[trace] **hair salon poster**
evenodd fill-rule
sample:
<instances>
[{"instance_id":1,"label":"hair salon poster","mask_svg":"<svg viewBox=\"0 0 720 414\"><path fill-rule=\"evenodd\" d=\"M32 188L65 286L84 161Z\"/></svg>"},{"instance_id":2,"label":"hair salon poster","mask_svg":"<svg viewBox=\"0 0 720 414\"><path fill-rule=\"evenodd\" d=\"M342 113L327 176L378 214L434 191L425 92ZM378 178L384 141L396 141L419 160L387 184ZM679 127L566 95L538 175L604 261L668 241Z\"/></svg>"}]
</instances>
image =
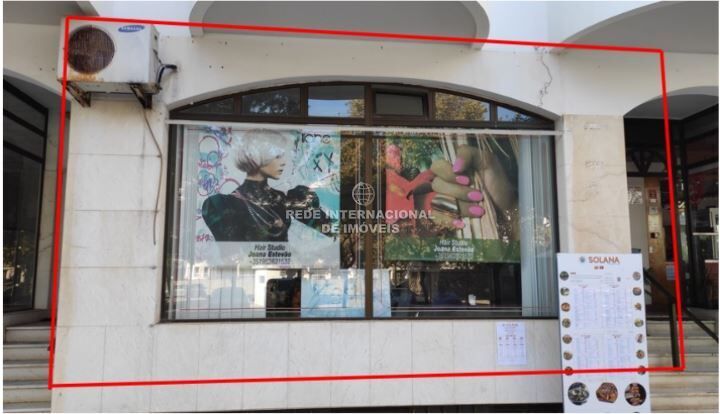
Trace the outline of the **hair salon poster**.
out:
<instances>
[{"instance_id":1,"label":"hair salon poster","mask_svg":"<svg viewBox=\"0 0 720 414\"><path fill-rule=\"evenodd\" d=\"M185 195L195 198L195 233L194 260L211 266L230 265L247 268L339 268L339 244L331 212L339 209L340 169L340 139L336 132L329 130L308 130L234 129L215 127L190 127L185 130L185 137L198 150L186 152L184 161L197 165L196 174L196 194Z\"/></svg>"},{"instance_id":2,"label":"hair salon poster","mask_svg":"<svg viewBox=\"0 0 720 414\"><path fill-rule=\"evenodd\" d=\"M562 365L565 371L587 369L637 368L642 369L648 366L645 308L642 270L642 256L638 254L564 254L557 254L558 270L559 304ZM634 372L563 375L564 412L650 412L649 373L640 371Z\"/></svg>"},{"instance_id":3,"label":"hair salon poster","mask_svg":"<svg viewBox=\"0 0 720 414\"><path fill-rule=\"evenodd\" d=\"M493 262L520 262L518 200L518 164L518 138L496 139L487 135L459 134L441 134L434 136L389 136L383 143L385 191L386 222L396 229L385 237L385 257L390 260Z\"/></svg>"}]
</instances>

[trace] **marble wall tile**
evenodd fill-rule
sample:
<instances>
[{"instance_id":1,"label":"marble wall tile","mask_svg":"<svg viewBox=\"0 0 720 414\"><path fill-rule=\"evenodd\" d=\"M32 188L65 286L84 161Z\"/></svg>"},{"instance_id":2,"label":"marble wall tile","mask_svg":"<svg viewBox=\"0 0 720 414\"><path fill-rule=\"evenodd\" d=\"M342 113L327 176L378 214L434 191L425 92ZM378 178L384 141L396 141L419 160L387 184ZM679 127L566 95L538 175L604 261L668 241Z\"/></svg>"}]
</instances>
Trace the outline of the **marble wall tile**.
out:
<instances>
[{"instance_id":1,"label":"marble wall tile","mask_svg":"<svg viewBox=\"0 0 720 414\"><path fill-rule=\"evenodd\" d=\"M73 101L70 122L71 138L69 142L69 154L99 154L140 155L155 148L143 119L143 109L139 106L120 101L106 101L98 100L93 102L92 107L85 108ZM156 134L164 135L164 128L156 127ZM163 137L158 135L159 140Z\"/></svg>"},{"instance_id":2,"label":"marble wall tile","mask_svg":"<svg viewBox=\"0 0 720 414\"><path fill-rule=\"evenodd\" d=\"M370 366L372 374L405 373L412 373L412 336L411 321L378 321L372 323L370 327ZM413 401L413 383L411 379L401 380L374 380L370 382L370 399L373 406L386 406L411 405Z\"/></svg>"},{"instance_id":3,"label":"marble wall tile","mask_svg":"<svg viewBox=\"0 0 720 414\"><path fill-rule=\"evenodd\" d=\"M158 269L144 268L63 268L59 292L59 311L58 326L147 326L155 322L155 312L160 294L156 281L160 276Z\"/></svg>"},{"instance_id":4,"label":"marble wall tile","mask_svg":"<svg viewBox=\"0 0 720 414\"><path fill-rule=\"evenodd\" d=\"M101 398L102 388L55 388L52 392L51 402L52 412L64 412L89 413L101 411Z\"/></svg>"},{"instance_id":5,"label":"marble wall tile","mask_svg":"<svg viewBox=\"0 0 720 414\"><path fill-rule=\"evenodd\" d=\"M627 172L624 164L609 164L604 161L598 161L582 166L572 165L563 165L564 175L557 180L564 182L563 189L566 193L567 210L570 216L591 216L601 214L617 216L629 215L627 196Z\"/></svg>"},{"instance_id":6,"label":"marble wall tile","mask_svg":"<svg viewBox=\"0 0 720 414\"><path fill-rule=\"evenodd\" d=\"M564 115L560 124L564 135L556 139L556 147L561 148L560 152L556 152L558 164L586 165L598 162L624 164L625 156L625 144L623 116L581 115Z\"/></svg>"},{"instance_id":7,"label":"marble wall tile","mask_svg":"<svg viewBox=\"0 0 720 414\"><path fill-rule=\"evenodd\" d=\"M107 327L105 338L105 353L103 365L103 381L145 381L152 378L152 360L154 341L152 328L145 326L129 326L127 327ZM150 406L144 408L146 411Z\"/></svg>"},{"instance_id":8,"label":"marble wall tile","mask_svg":"<svg viewBox=\"0 0 720 414\"><path fill-rule=\"evenodd\" d=\"M412 361L413 373L423 373L450 372L454 371L454 365L453 325L451 321L412 321ZM418 405L452 404L454 396L454 383L451 378L435 379L424 378L420 379L413 379L413 404Z\"/></svg>"},{"instance_id":9,"label":"marble wall tile","mask_svg":"<svg viewBox=\"0 0 720 414\"><path fill-rule=\"evenodd\" d=\"M197 379L199 371L199 342L200 326L196 324L162 324L154 326L153 373L153 380L160 380ZM151 411L192 411L196 409L197 403L197 385L180 385L176 386L151 386Z\"/></svg>"},{"instance_id":10,"label":"marble wall tile","mask_svg":"<svg viewBox=\"0 0 720 414\"><path fill-rule=\"evenodd\" d=\"M495 350L491 338L495 337L494 323L490 321L459 321L453 321L453 363L455 372L487 372L495 370ZM454 378L454 400L456 404L492 404L495 399L495 377L468 377L466 378Z\"/></svg>"},{"instance_id":11,"label":"marble wall tile","mask_svg":"<svg viewBox=\"0 0 720 414\"><path fill-rule=\"evenodd\" d=\"M244 376L249 378L268 377L288 377L289 347L289 323L271 322L268 323L249 323L245 325L245 334L243 362ZM247 384L243 386L243 410L276 409L287 408L287 400L288 386L287 382L277 382L279 383Z\"/></svg>"},{"instance_id":12,"label":"marble wall tile","mask_svg":"<svg viewBox=\"0 0 720 414\"><path fill-rule=\"evenodd\" d=\"M559 322L556 320L535 320L534 327L535 346L533 350L536 365L535 369L541 370L550 369L561 369L560 342L560 333ZM536 402L542 402L553 403L562 402L562 392L561 375L544 375L536 378Z\"/></svg>"},{"instance_id":13,"label":"marble wall tile","mask_svg":"<svg viewBox=\"0 0 720 414\"><path fill-rule=\"evenodd\" d=\"M151 391L150 402L150 412L191 412L196 410L197 404L197 395L198 385L193 385L183 384L181 385L170 385L154 386L150 387Z\"/></svg>"},{"instance_id":14,"label":"marble wall tile","mask_svg":"<svg viewBox=\"0 0 720 414\"><path fill-rule=\"evenodd\" d=\"M294 322L289 325L289 347L288 376L292 377L305 376L328 376L332 370L331 363L333 346L331 322ZM305 381L288 383L288 407L303 407L310 408L329 407L331 400L331 381Z\"/></svg>"},{"instance_id":15,"label":"marble wall tile","mask_svg":"<svg viewBox=\"0 0 720 414\"><path fill-rule=\"evenodd\" d=\"M102 397L101 412L150 412L151 387L136 387L102 387Z\"/></svg>"},{"instance_id":16,"label":"marble wall tile","mask_svg":"<svg viewBox=\"0 0 720 414\"><path fill-rule=\"evenodd\" d=\"M214 379L221 378L226 379L243 377L244 334L245 333L244 324L234 323L230 324L206 324L200 326L199 372L198 379ZM197 410L202 411L242 410L243 384L199 384L198 389L198 395Z\"/></svg>"},{"instance_id":17,"label":"marble wall tile","mask_svg":"<svg viewBox=\"0 0 720 414\"><path fill-rule=\"evenodd\" d=\"M83 190L67 194L65 198L72 198L73 208L77 210L101 210L106 211L129 210L139 210L154 211L160 170L160 158L151 154L141 155L107 155L71 154L68 161L73 167L67 178L75 183L76 188ZM122 174L122 179L118 179L118 174Z\"/></svg>"},{"instance_id":18,"label":"marble wall tile","mask_svg":"<svg viewBox=\"0 0 720 414\"><path fill-rule=\"evenodd\" d=\"M332 375L370 374L370 364L370 322L334 322L332 326ZM370 406L370 381L354 380L352 381L335 381L331 383L331 406L335 407L350 406Z\"/></svg>"},{"instance_id":19,"label":"marble wall tile","mask_svg":"<svg viewBox=\"0 0 720 414\"><path fill-rule=\"evenodd\" d=\"M561 250L579 253L630 253L631 248L629 216L616 216L598 215L590 217L586 216L582 217L578 216L568 219L560 216L560 222L565 223L567 234L561 236L561 247L564 243L568 247Z\"/></svg>"},{"instance_id":20,"label":"marble wall tile","mask_svg":"<svg viewBox=\"0 0 720 414\"><path fill-rule=\"evenodd\" d=\"M65 225L65 238L67 242L64 246L63 267L154 267L158 265L158 245L153 245L153 212L127 211L73 211L68 214L73 216L69 223L73 226ZM158 238L163 236L158 232Z\"/></svg>"},{"instance_id":21,"label":"marble wall tile","mask_svg":"<svg viewBox=\"0 0 720 414\"><path fill-rule=\"evenodd\" d=\"M560 245L561 251L570 252L607 252L630 253L629 212L627 198L627 188L625 154L625 142L623 118L618 116L564 115L559 126L563 131L563 136L556 138L556 147L558 202Z\"/></svg>"},{"instance_id":22,"label":"marble wall tile","mask_svg":"<svg viewBox=\"0 0 720 414\"><path fill-rule=\"evenodd\" d=\"M54 382L58 383L75 382L93 382L102 381L103 373L103 362L105 350L105 327L73 327L69 328L57 328L56 333L55 365L54 372Z\"/></svg>"}]
</instances>

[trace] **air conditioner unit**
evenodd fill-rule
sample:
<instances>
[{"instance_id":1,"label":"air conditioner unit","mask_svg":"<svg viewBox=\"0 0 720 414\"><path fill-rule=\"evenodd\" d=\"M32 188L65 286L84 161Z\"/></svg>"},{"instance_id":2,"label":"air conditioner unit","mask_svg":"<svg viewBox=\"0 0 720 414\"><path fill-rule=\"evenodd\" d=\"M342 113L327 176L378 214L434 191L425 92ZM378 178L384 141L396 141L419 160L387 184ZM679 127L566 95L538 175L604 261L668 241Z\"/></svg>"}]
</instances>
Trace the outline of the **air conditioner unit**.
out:
<instances>
[{"instance_id":1,"label":"air conditioner unit","mask_svg":"<svg viewBox=\"0 0 720 414\"><path fill-rule=\"evenodd\" d=\"M150 106L152 94L158 93L160 89L156 77L161 64L158 57L158 34L153 25L101 22L70 21L68 44L67 79L68 89L83 106L89 105L91 96L101 93L106 94L134 94L146 107ZM63 21L60 39L60 52L57 69L58 79L62 81L63 73L64 25Z\"/></svg>"}]
</instances>

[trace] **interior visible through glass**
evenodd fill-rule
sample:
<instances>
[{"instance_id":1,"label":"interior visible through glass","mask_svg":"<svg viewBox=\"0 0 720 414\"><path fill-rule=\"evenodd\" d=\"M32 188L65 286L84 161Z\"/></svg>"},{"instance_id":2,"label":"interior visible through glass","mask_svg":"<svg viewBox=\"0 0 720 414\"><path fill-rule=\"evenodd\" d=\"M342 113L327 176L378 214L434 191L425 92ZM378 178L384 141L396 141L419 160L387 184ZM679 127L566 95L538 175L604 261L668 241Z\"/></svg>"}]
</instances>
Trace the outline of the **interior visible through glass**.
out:
<instances>
[{"instance_id":1,"label":"interior visible through glass","mask_svg":"<svg viewBox=\"0 0 720 414\"><path fill-rule=\"evenodd\" d=\"M36 268L39 207L42 175L42 163L32 159L12 149L5 147L3 151L3 269L3 302L5 311L10 310L32 308Z\"/></svg>"}]
</instances>

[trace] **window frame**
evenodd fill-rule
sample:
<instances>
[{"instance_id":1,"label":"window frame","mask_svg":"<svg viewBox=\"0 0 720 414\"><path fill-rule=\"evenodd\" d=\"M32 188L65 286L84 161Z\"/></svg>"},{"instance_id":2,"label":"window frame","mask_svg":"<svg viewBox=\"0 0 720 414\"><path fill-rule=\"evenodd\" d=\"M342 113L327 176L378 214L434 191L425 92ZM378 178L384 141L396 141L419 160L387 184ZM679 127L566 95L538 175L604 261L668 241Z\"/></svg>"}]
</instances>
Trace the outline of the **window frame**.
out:
<instances>
[{"instance_id":1,"label":"window frame","mask_svg":"<svg viewBox=\"0 0 720 414\"><path fill-rule=\"evenodd\" d=\"M211 98L178 107L170 111L168 119L177 120L240 123L296 124L323 124L345 126L416 127L539 130L554 130L555 122L545 117L519 108L482 97L450 90L424 87L410 84L333 81L281 85L244 91ZM175 233L179 224L174 209L179 182L178 167L178 139L182 132L182 125L170 125L167 172L164 244L164 256L162 274L162 297L160 301L160 323L208 323L251 322L255 323L284 322L372 321L425 320L493 320L508 319L508 315L495 315L483 312L476 316L406 317L373 317L372 275L365 272L365 308L363 317L326 317L308 318L292 317L270 318L184 319L170 319L168 313L169 309L175 246L179 235ZM362 85L364 89L364 108L365 114L364 118L341 117L321 117L308 115L308 88L312 86L331 86L335 85ZM293 88L300 87L300 115L284 115L251 116L242 114L242 97L246 95ZM435 119L435 92L459 96L488 103L490 112L490 121L441 120ZM422 95L424 116L375 115L376 92L404 94L415 96ZM182 113L183 110L231 97L234 99L233 114L216 114ZM530 117L538 122L501 122L497 120L498 105ZM511 319L546 320L556 320L558 316L528 316L516 315ZM553 193L557 194L557 174L553 167L551 180ZM553 233L556 243L554 247L558 251L559 226L555 225ZM417 89L418 93L395 91L396 87ZM558 223L558 207L553 212L553 220ZM551 153L554 154L555 142L554 138L551 142ZM367 156L366 163L372 162ZM366 139L373 139L366 134Z\"/></svg>"},{"instance_id":2,"label":"window frame","mask_svg":"<svg viewBox=\"0 0 720 414\"><path fill-rule=\"evenodd\" d=\"M294 84L287 84L244 91L211 98L178 107L170 111L169 119L174 120L226 122L326 124L380 126L421 127L442 127L537 130L553 130L555 125L554 121L543 116L516 107L479 96L445 89L429 88L410 84L394 83L376 83L340 81L336 82L321 82ZM365 118L308 116L308 88L314 86L344 86L347 85L359 85L365 88ZM300 115L244 115L242 111L242 96L292 88L300 88ZM459 96L489 103L490 117L489 121L441 120L435 119L435 92ZM377 92L384 93L394 93L401 95L422 96L424 116L379 115L375 113ZM234 98L233 114L182 113L184 110L224 99ZM503 107L530 117L538 122L511 122L497 121L497 107ZM418 91L398 91L393 89L398 87L415 89Z\"/></svg>"}]
</instances>

